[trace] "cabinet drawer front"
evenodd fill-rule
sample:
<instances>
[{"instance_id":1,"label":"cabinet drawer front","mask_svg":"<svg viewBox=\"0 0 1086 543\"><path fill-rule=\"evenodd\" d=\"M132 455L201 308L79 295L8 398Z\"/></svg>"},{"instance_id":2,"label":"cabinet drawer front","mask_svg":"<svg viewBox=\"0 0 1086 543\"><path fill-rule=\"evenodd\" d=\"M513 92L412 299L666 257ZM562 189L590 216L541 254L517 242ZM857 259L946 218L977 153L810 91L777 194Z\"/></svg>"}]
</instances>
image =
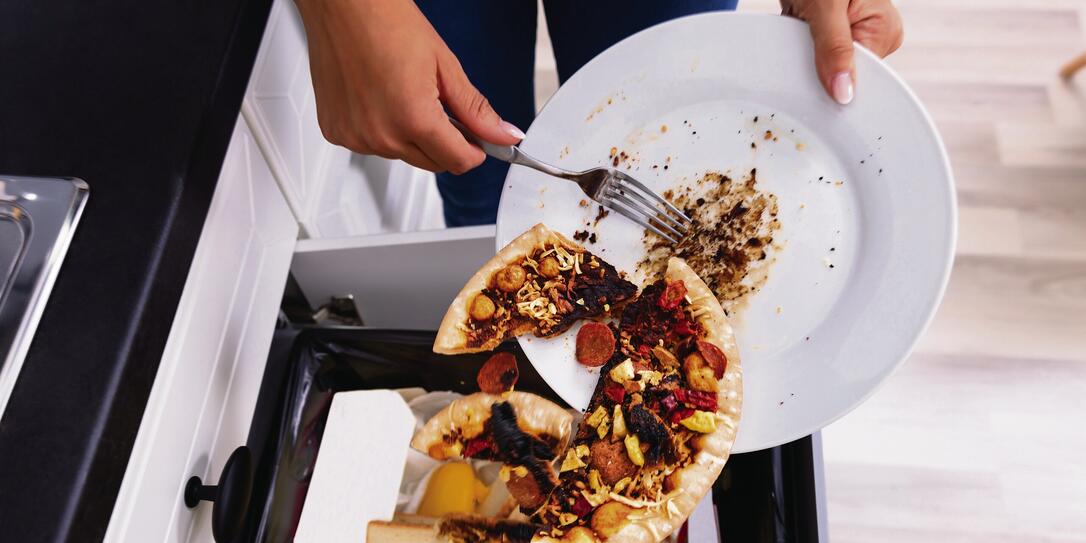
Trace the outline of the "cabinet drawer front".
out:
<instances>
[{"instance_id":1,"label":"cabinet drawer front","mask_svg":"<svg viewBox=\"0 0 1086 543\"><path fill-rule=\"evenodd\" d=\"M320 306L333 297L352 295L365 326L400 329L436 330L450 303L466 282L495 252L494 225L439 230L377 235L353 238L303 240L299 241L292 265L292 272L311 306Z\"/></svg>"},{"instance_id":2,"label":"cabinet drawer front","mask_svg":"<svg viewBox=\"0 0 1086 543\"><path fill-rule=\"evenodd\" d=\"M245 443L297 234L297 225L246 123L239 120L227 155L126 472L106 537L107 541L179 541L211 539L209 504L189 511L181 500L185 482L193 474L214 485L231 450Z\"/></svg>"}]
</instances>

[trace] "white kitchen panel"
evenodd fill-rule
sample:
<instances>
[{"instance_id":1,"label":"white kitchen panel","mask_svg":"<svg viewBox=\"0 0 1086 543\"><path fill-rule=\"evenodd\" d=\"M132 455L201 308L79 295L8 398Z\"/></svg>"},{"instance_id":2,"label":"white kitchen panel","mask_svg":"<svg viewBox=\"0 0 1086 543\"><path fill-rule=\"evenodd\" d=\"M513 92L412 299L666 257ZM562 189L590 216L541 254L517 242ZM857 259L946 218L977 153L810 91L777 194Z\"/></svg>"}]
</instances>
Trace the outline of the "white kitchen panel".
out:
<instances>
[{"instance_id":1,"label":"white kitchen panel","mask_svg":"<svg viewBox=\"0 0 1086 543\"><path fill-rule=\"evenodd\" d=\"M252 128L257 143L266 157L276 179L302 229L303 235L317 237L321 234L319 217L341 208L345 209L344 217L351 217L373 199L365 190L356 190L351 196L356 199L342 202L321 197L329 181L333 181L329 187L339 196L338 182L352 155L347 149L330 144L324 139L318 124L303 25L294 3L288 0L274 0L260 50L257 56L241 111ZM366 179L353 178L362 189L367 186ZM354 230L351 234L366 234L366 230Z\"/></svg>"},{"instance_id":2,"label":"white kitchen panel","mask_svg":"<svg viewBox=\"0 0 1086 543\"><path fill-rule=\"evenodd\" d=\"M216 188L117 500L105 541L174 542L211 540L210 518L211 504L205 502L192 511L183 504L183 489L190 475L198 475L208 484L216 484L227 457L237 446L245 444L298 231L298 226L245 122L239 119Z\"/></svg>"},{"instance_id":3,"label":"white kitchen panel","mask_svg":"<svg viewBox=\"0 0 1086 543\"><path fill-rule=\"evenodd\" d=\"M435 330L453 298L481 265L494 255L494 225L489 225L347 238L301 240L297 245L291 271L310 304L317 308L331 298L352 294L365 326L406 329Z\"/></svg>"},{"instance_id":4,"label":"white kitchen panel","mask_svg":"<svg viewBox=\"0 0 1086 543\"><path fill-rule=\"evenodd\" d=\"M388 232L400 232L444 227L439 205L434 207L433 202L440 204L432 174L404 163L373 156L361 156L327 142L323 137L318 124L303 25L295 6L290 0L275 0L243 104L242 110L302 230L303 237L317 238L354 236Z\"/></svg>"},{"instance_id":5,"label":"white kitchen panel","mask_svg":"<svg viewBox=\"0 0 1086 543\"><path fill-rule=\"evenodd\" d=\"M389 160L373 156L356 155L353 161L364 174L370 185L370 189L380 213L380 231L384 233L397 232L409 232L445 228L440 198L433 173L416 168L404 162Z\"/></svg>"}]
</instances>

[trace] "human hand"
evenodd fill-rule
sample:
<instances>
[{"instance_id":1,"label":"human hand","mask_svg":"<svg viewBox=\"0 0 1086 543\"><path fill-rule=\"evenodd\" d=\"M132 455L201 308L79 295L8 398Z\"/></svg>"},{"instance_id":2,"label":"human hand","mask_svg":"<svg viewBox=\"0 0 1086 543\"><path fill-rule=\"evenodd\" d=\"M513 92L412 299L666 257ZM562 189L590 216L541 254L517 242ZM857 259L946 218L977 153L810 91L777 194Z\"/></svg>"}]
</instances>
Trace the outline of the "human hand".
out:
<instances>
[{"instance_id":1,"label":"human hand","mask_svg":"<svg viewBox=\"0 0 1086 543\"><path fill-rule=\"evenodd\" d=\"M838 103L847 104L853 99L856 77L853 56L853 41L858 42L882 58L900 48L903 38L903 28L900 14L890 0L782 0L783 14L799 18L809 23L814 42L816 68L821 82L826 90Z\"/></svg>"},{"instance_id":2,"label":"human hand","mask_svg":"<svg viewBox=\"0 0 1086 543\"><path fill-rule=\"evenodd\" d=\"M468 79L455 56L411 0L296 0L306 30L319 125L326 140L357 152L401 160L433 172L446 171L459 174L478 166L486 157L480 149L468 143L448 119L445 108L480 138L499 145L512 145L524 138L523 132L501 118Z\"/></svg>"}]
</instances>

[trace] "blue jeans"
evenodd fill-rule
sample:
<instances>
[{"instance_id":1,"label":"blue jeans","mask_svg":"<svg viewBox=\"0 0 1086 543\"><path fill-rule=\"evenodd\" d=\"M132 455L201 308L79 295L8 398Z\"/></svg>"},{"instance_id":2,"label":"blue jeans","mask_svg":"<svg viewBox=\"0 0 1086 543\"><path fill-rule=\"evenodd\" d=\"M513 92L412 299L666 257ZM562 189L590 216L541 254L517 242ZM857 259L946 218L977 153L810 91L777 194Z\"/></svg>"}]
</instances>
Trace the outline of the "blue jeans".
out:
<instances>
[{"instance_id":1,"label":"blue jeans","mask_svg":"<svg viewBox=\"0 0 1086 543\"><path fill-rule=\"evenodd\" d=\"M488 99L502 118L526 130L534 118L534 73L537 7L536 0L417 0L418 5L460 61L470 80ZM563 82L587 62L612 44L649 26L681 16L707 11L734 9L738 0L542 0L557 64L559 80ZM445 221L449 227L494 223L501 191L508 165L488 157L481 166L462 175L437 174L437 183L443 202Z\"/></svg>"}]
</instances>

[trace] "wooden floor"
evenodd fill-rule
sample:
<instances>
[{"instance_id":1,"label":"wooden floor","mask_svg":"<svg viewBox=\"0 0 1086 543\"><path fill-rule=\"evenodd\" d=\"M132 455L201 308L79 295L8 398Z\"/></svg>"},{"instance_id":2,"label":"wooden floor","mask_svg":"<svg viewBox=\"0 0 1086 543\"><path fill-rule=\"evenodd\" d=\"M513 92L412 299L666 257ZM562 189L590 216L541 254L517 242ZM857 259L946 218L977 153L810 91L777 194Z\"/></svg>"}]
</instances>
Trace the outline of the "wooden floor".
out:
<instances>
[{"instance_id":1,"label":"wooden floor","mask_svg":"<svg viewBox=\"0 0 1086 543\"><path fill-rule=\"evenodd\" d=\"M905 46L889 60L915 90L934 117L948 146L956 175L961 211L958 257L944 304L913 358L870 401L823 432L831 539L836 543L897 542L1086 542L1086 71L1075 84L1064 84L1055 76L1061 63L1086 49L1086 0L899 0L906 27ZM541 103L554 89L553 61L542 39L537 87ZM741 0L742 11L772 11L775 0Z\"/></svg>"}]
</instances>

